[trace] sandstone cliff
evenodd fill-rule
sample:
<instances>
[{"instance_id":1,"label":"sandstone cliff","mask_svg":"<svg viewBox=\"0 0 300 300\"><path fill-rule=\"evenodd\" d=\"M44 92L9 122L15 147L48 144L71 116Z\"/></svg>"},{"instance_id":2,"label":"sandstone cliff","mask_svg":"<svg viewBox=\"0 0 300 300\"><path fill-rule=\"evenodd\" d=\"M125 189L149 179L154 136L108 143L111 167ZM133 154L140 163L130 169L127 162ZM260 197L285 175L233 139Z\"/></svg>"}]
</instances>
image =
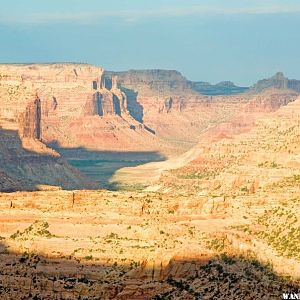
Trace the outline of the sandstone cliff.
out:
<instances>
[{"instance_id":1,"label":"sandstone cliff","mask_svg":"<svg viewBox=\"0 0 300 300\"><path fill-rule=\"evenodd\" d=\"M21 138L29 137L41 140L46 143L55 143L65 147L76 147L81 146L99 148L97 149L121 148L126 140L130 140L128 147L134 142L140 146L150 144L155 137L151 132L145 130L144 125L132 118L127 110L127 97L119 88L116 78L110 78L113 84L107 89L103 75L104 69L82 64L48 64L44 65L0 65L0 96L2 100L0 111L0 120L8 128L18 128Z\"/></svg>"},{"instance_id":2,"label":"sandstone cliff","mask_svg":"<svg viewBox=\"0 0 300 300\"><path fill-rule=\"evenodd\" d=\"M124 147L128 149L135 144L141 145L153 139L153 134L146 130L142 124L131 118L127 111L126 95L118 89L116 78L112 78L113 84L111 88L107 90L103 77L103 69L81 64L47 64L45 65L0 65L0 134L2 183L0 189L5 190L15 189L21 186L26 189L35 189L40 184L57 185L66 188L79 188L92 186L87 179L64 162L55 151L44 145L53 143L66 147L76 147L80 146L109 149L115 147Z\"/></svg>"},{"instance_id":3,"label":"sandstone cliff","mask_svg":"<svg viewBox=\"0 0 300 300\"><path fill-rule=\"evenodd\" d=\"M297 92L286 88L286 83L259 94L253 92L230 96L204 96L193 90L191 83L177 71L154 70L119 72L104 72L103 68L82 64L31 64L27 65L0 65L0 127L17 133L23 148L43 155L58 156L56 152L46 147L54 145L58 148L84 148L99 151L159 151L166 154L182 153L198 143L200 134L209 127L222 123L229 123L242 113L244 117L239 117L239 123L255 119L257 113L274 111L283 105L287 104L296 98ZM233 86L229 83L222 83L221 86Z\"/></svg>"},{"instance_id":4,"label":"sandstone cliff","mask_svg":"<svg viewBox=\"0 0 300 300\"><path fill-rule=\"evenodd\" d=\"M177 71L167 70L131 70L126 72L105 72L104 75L108 81L111 76L118 76L119 87L127 96L128 110L131 115L137 120L149 126L164 143L172 144L176 149L187 150L197 143L200 135L202 131L213 125L224 122L230 122L242 112L246 112L251 114L255 113L273 111L286 104L296 99L298 92L284 87L276 86L270 89L270 87L256 93L253 89L248 92L247 88L236 87L232 82L222 82L214 86L207 84L206 87L210 90L209 95L202 95L198 83L189 81Z\"/></svg>"}]
</instances>

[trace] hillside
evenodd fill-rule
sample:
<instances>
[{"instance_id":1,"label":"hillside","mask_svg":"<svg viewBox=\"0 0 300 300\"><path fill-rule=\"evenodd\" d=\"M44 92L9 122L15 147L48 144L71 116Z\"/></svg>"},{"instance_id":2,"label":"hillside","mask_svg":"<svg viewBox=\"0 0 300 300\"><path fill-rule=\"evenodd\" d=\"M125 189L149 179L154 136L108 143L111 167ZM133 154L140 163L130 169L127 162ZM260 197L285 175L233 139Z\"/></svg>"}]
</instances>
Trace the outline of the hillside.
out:
<instances>
[{"instance_id":1,"label":"hillside","mask_svg":"<svg viewBox=\"0 0 300 300\"><path fill-rule=\"evenodd\" d=\"M142 192L76 191L62 191L0 194L1 218L1 269L2 295L49 297L55 295L71 299L104 297L108 299L197 299L258 299L262 298L279 299L284 291L297 293L300 286L299 228L300 190L300 98L274 112L262 112L245 127L238 122L218 125L203 133L200 144L194 149L191 157L185 154L186 161L181 161L181 166L164 172L159 180L160 188L157 192L146 191Z\"/></svg>"},{"instance_id":2,"label":"hillside","mask_svg":"<svg viewBox=\"0 0 300 300\"><path fill-rule=\"evenodd\" d=\"M232 132L219 128L209 144L203 136L203 141L198 147L202 149L197 158L180 168L164 172L160 179L161 189L170 192L196 194L199 201L193 204L193 209L204 214L225 214L227 219L238 218L245 221L244 225L227 227L226 231L222 232L218 231L217 240L223 239L222 244L228 245L239 251L246 249L255 253L262 261L267 257L270 264L279 271L284 272L292 271L294 276L299 276L299 227L299 218L296 212L299 210L300 196L300 162L299 158L300 148L300 97L297 100L281 108L276 112L270 115L265 115L256 121L252 128L243 133ZM221 246L216 246L217 251L223 251Z\"/></svg>"},{"instance_id":3,"label":"hillside","mask_svg":"<svg viewBox=\"0 0 300 300\"><path fill-rule=\"evenodd\" d=\"M160 187L156 183L162 173L171 169L177 169L186 165L200 156L205 149L210 146L212 142L216 141L242 133L250 131L255 125L257 121L264 117L267 117L274 112L292 102L298 97L298 93L287 90L270 89L258 94L248 94L240 98L239 107L231 118L220 117L218 122L209 122L205 129L201 131L197 137L199 143L182 154L162 162L157 162L149 163L133 168L123 168L117 171L112 178L111 181L117 184L126 186L134 183L146 186L155 186L155 190ZM179 178L173 178L169 180L180 187ZM223 102L223 108L226 109L228 102ZM232 96L226 99L232 101L232 97L237 100L236 96ZM220 109L219 114L223 111ZM220 98L224 101L224 97ZM220 116L217 113L216 117Z\"/></svg>"},{"instance_id":4,"label":"hillside","mask_svg":"<svg viewBox=\"0 0 300 300\"><path fill-rule=\"evenodd\" d=\"M236 187L233 182L238 182L241 186L248 181L247 191L251 185L255 180L257 186L263 186L266 180L268 184L275 179L277 180L298 172L299 131L299 110L300 98L292 102L273 113L261 113L250 121L247 128L237 123L238 122L218 125L206 131L200 138L200 142L197 148L201 149L201 153L198 157L183 168L174 170L178 179L183 178L183 185L191 183L195 180L198 184L193 185L195 189L203 191L202 183L208 186L209 188L217 185L217 181L222 182L220 189L220 193L225 193L229 191L232 186ZM186 179L191 179L185 181L185 172L187 173ZM178 189L178 181L176 181L176 186Z\"/></svg>"}]
</instances>

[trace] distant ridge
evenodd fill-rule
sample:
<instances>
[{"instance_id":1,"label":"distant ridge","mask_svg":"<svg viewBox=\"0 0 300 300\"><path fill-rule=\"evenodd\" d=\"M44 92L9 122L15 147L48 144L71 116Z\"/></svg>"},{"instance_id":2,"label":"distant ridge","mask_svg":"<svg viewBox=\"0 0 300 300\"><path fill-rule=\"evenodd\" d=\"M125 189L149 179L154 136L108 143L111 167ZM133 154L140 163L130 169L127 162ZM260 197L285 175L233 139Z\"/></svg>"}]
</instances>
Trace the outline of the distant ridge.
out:
<instances>
[{"instance_id":1,"label":"distant ridge","mask_svg":"<svg viewBox=\"0 0 300 300\"><path fill-rule=\"evenodd\" d=\"M14 63L0 62L0 65L9 65L20 66L37 65L56 65L82 65L93 66L92 64L81 62L29 62L23 63L25 62Z\"/></svg>"},{"instance_id":2,"label":"distant ridge","mask_svg":"<svg viewBox=\"0 0 300 300\"><path fill-rule=\"evenodd\" d=\"M151 82L153 90L175 91L180 92L184 91L195 92L202 95L231 95L243 93L248 91L249 87L244 87L236 86L233 82L229 81L223 81L214 85L207 82L199 81L199 82L187 80L181 73L175 70L154 69L150 69L138 70L130 69L132 70L116 72L108 71L105 72L108 76L117 75L121 83L125 83L124 82L125 77L128 84L128 80L133 86L137 81L141 84L147 82Z\"/></svg>"},{"instance_id":3,"label":"distant ridge","mask_svg":"<svg viewBox=\"0 0 300 300\"><path fill-rule=\"evenodd\" d=\"M261 92L265 90L270 88L283 89L291 89L297 92L300 92L300 80L290 79L284 76L285 75L281 72L277 72L275 75L267 79L264 79L260 80L249 89L252 91L257 92Z\"/></svg>"},{"instance_id":4,"label":"distant ridge","mask_svg":"<svg viewBox=\"0 0 300 300\"><path fill-rule=\"evenodd\" d=\"M193 89L198 92L204 95L209 95L213 96L214 95L231 95L243 93L248 91L249 87L244 87L236 86L233 82L229 81L223 81L218 83L214 85L207 82L204 82L200 81L198 82L190 82Z\"/></svg>"}]
</instances>

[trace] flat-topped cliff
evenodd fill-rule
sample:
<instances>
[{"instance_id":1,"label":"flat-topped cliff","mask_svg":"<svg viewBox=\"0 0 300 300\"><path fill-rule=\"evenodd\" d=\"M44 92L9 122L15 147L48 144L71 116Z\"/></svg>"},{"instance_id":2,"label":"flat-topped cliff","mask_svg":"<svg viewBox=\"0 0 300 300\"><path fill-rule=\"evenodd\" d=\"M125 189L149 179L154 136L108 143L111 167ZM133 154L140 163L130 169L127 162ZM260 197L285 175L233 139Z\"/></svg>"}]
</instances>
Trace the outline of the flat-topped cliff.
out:
<instances>
[{"instance_id":1,"label":"flat-topped cliff","mask_svg":"<svg viewBox=\"0 0 300 300\"><path fill-rule=\"evenodd\" d=\"M289 89L293 90L297 92L300 92L300 80L290 79L284 76L285 75L281 72L277 72L275 75L269 78L260 80L250 88L250 90L256 92L260 92L266 89L271 88L275 88L283 90L285 89Z\"/></svg>"},{"instance_id":2,"label":"flat-topped cliff","mask_svg":"<svg viewBox=\"0 0 300 300\"><path fill-rule=\"evenodd\" d=\"M112 84L108 90L105 85L102 68L81 64L53 64L37 65L0 65L0 97L1 101L0 116L1 122L9 127L18 128L21 137L30 137L42 140L47 143L55 142L61 145L74 147L83 145L92 147L94 143L94 134L96 133L104 139L104 144L99 137L98 149L116 145L121 147L121 143L117 142L118 138L122 139L122 134L114 139L113 135L108 141L105 136L111 134L111 128L115 127L126 132L125 136L131 135L138 144L142 144L141 136L152 139L152 134L130 116L127 110L127 101L126 96L117 86L116 78L111 78ZM89 129L91 123L94 133ZM134 134L133 128L140 132ZM81 143L84 135L85 142ZM75 131L73 126L78 127Z\"/></svg>"},{"instance_id":3,"label":"flat-topped cliff","mask_svg":"<svg viewBox=\"0 0 300 300\"><path fill-rule=\"evenodd\" d=\"M114 75L118 76L118 80L121 85L133 89L143 90L143 95L152 95L152 93L156 93L159 95L163 95L167 97L172 95L177 94L181 95L185 93L194 93L189 82L180 72L173 70L152 69L154 70L132 70L121 72L104 72L109 77Z\"/></svg>"}]
</instances>

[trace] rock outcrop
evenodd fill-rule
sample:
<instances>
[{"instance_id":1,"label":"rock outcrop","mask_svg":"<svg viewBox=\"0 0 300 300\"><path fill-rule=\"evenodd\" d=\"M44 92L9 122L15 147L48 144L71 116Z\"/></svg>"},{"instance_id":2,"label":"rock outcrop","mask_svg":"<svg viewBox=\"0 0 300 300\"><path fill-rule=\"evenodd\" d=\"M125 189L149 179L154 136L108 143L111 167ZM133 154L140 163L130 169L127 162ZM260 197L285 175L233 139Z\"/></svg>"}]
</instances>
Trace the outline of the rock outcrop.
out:
<instances>
[{"instance_id":1,"label":"rock outcrop","mask_svg":"<svg viewBox=\"0 0 300 300\"><path fill-rule=\"evenodd\" d=\"M38 186L43 184L56 185L66 188L80 188L93 186L86 178L72 168L60 158L59 154L45 145L53 143L60 146L77 147L82 145L107 149L114 146L120 147L126 139L128 145L147 143L147 139L151 141L153 134L143 128L145 127L129 116L127 112L127 100L125 94L118 89L116 78L112 79L113 84L110 89L106 89L103 74L103 69L81 64L49 64L45 65L0 65L0 145L2 154L0 158L1 164L0 170L3 174L0 190L23 189L38 189Z\"/></svg>"},{"instance_id":2,"label":"rock outcrop","mask_svg":"<svg viewBox=\"0 0 300 300\"><path fill-rule=\"evenodd\" d=\"M110 88L106 88L106 84L103 78L102 73L98 81L99 82L93 81L92 86L96 93L89 95L85 106L87 115L94 115L101 116L110 115L117 115L121 116L122 113L127 113L127 98L125 94L118 88L117 77L113 76L111 79L111 84Z\"/></svg>"},{"instance_id":3,"label":"rock outcrop","mask_svg":"<svg viewBox=\"0 0 300 300\"><path fill-rule=\"evenodd\" d=\"M27 105L25 112L20 115L19 128L20 136L23 138L31 138L40 140L41 138L41 102L37 95L34 100Z\"/></svg>"},{"instance_id":4,"label":"rock outcrop","mask_svg":"<svg viewBox=\"0 0 300 300\"><path fill-rule=\"evenodd\" d=\"M132 89L137 90L143 90L143 95L152 95L154 92L158 95L163 95L167 96L171 94L182 94L187 92L190 93L192 92L191 86L187 79L183 75L177 71L173 70L167 70L156 69L152 70L131 70L123 72L105 72L105 76L110 77L117 74L120 86L125 86Z\"/></svg>"},{"instance_id":5,"label":"rock outcrop","mask_svg":"<svg viewBox=\"0 0 300 300\"><path fill-rule=\"evenodd\" d=\"M257 94L250 98L248 102L245 106L243 110L248 113L263 112L273 112L279 109L280 107L285 106L296 99L299 94L295 91L292 90L290 91L286 89L279 89L272 88L262 91L261 93Z\"/></svg>"},{"instance_id":6,"label":"rock outcrop","mask_svg":"<svg viewBox=\"0 0 300 300\"><path fill-rule=\"evenodd\" d=\"M180 152L186 150L192 145L196 144L200 133L204 129L212 122L217 122L222 118L231 118L235 113L241 103L238 98L226 103L226 109L222 103L223 99L212 99L212 97L204 96L200 94L192 88L192 84L183 76L179 72L170 70L131 70L127 72L105 72L105 76L107 81L113 76L118 76L118 83L121 90L127 97L127 110L132 117L152 130L162 143L167 143Z\"/></svg>"}]
</instances>

